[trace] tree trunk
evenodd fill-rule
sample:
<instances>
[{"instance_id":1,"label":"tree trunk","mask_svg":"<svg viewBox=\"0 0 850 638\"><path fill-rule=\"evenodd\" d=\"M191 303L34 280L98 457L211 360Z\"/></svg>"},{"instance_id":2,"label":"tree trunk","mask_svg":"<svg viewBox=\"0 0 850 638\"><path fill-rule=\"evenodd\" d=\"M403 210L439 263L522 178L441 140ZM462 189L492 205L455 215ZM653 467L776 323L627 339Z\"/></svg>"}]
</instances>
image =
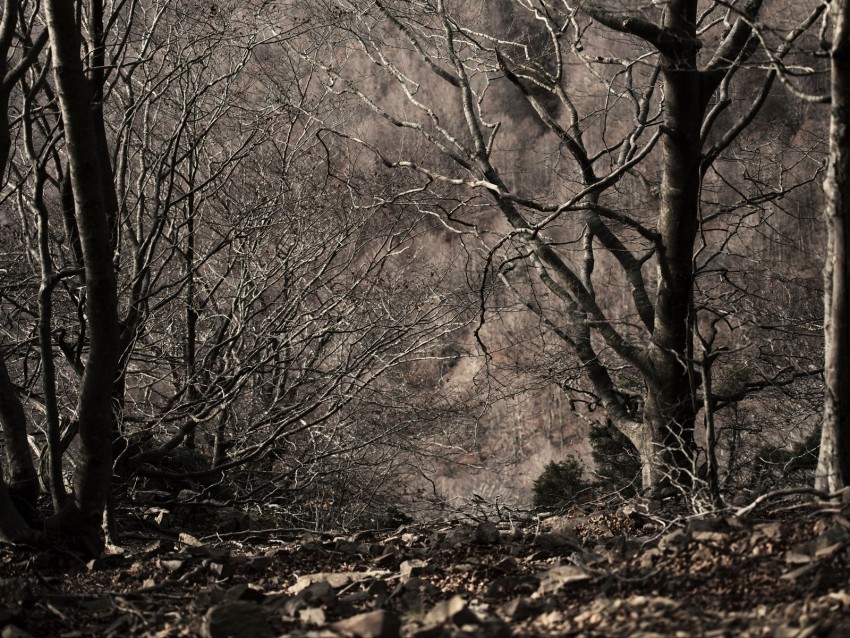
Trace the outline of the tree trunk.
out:
<instances>
[{"instance_id":1,"label":"tree trunk","mask_svg":"<svg viewBox=\"0 0 850 638\"><path fill-rule=\"evenodd\" d=\"M696 59L695 2L675 2L667 9L664 27L680 38L680 44L670 52L662 54L665 107L660 211L657 226L663 252L658 257L658 285L650 353L655 375L647 379L649 386L645 399L644 420L649 441L641 452L644 464L644 487L656 488L668 482L689 484L694 460L693 430L695 415L689 372L689 358L691 334L689 318L693 291L693 252L698 225L701 149L700 130L706 105Z\"/></svg>"},{"instance_id":2,"label":"tree trunk","mask_svg":"<svg viewBox=\"0 0 850 638\"><path fill-rule=\"evenodd\" d=\"M834 21L833 41L831 54L832 64L830 148L828 168L824 186L826 197L825 213L828 231L827 253L824 271L825 287L825 368L826 388L823 426L816 486L826 491L835 491L850 485L850 363L850 263L850 5L847 0L833 0L829 11Z\"/></svg>"},{"instance_id":3,"label":"tree trunk","mask_svg":"<svg viewBox=\"0 0 850 638\"><path fill-rule=\"evenodd\" d=\"M113 266L109 222L103 194L100 165L91 113L91 93L80 58L80 45L73 4L59 0L47 0L45 8L60 108L64 125L65 141L85 272L86 294L86 309L90 338L89 351L78 402L80 449L80 461L76 471L74 500L63 510L60 521L87 530L99 530L112 476L112 391L118 368L118 330L116 280Z\"/></svg>"},{"instance_id":4,"label":"tree trunk","mask_svg":"<svg viewBox=\"0 0 850 638\"><path fill-rule=\"evenodd\" d=\"M40 490L37 476L27 439L27 424L24 410L16 394L4 361L0 357L0 421L5 439L7 466L11 474L7 493L16 504L21 514L28 519L33 518L37 498ZM6 490L5 482L2 489Z\"/></svg>"},{"instance_id":5,"label":"tree trunk","mask_svg":"<svg viewBox=\"0 0 850 638\"><path fill-rule=\"evenodd\" d=\"M43 198L43 187L46 177L42 168L36 166L37 179L35 191L35 199L38 216L38 236L39 256L41 264L41 281L38 298L39 308L38 330L42 364L42 384L44 399L49 462L48 483L55 512L59 512L64 505L67 496L63 476L63 450L61 446L60 420L56 390L56 374L52 339L53 291L56 280L49 244L49 220L48 211Z\"/></svg>"},{"instance_id":6,"label":"tree trunk","mask_svg":"<svg viewBox=\"0 0 850 638\"><path fill-rule=\"evenodd\" d=\"M30 543L35 541L36 535L32 529L27 523L20 513L14 498L7 488L7 487L0 470L0 540L13 543Z\"/></svg>"},{"instance_id":7,"label":"tree trunk","mask_svg":"<svg viewBox=\"0 0 850 638\"><path fill-rule=\"evenodd\" d=\"M106 59L103 0L89 0L89 45L90 49L89 80L91 103L92 124L94 133L94 145L96 149L100 172L100 185L104 208L110 231L110 242L114 257L118 242L118 211L119 205L114 183L114 178L105 125L103 105L107 63Z\"/></svg>"}]
</instances>

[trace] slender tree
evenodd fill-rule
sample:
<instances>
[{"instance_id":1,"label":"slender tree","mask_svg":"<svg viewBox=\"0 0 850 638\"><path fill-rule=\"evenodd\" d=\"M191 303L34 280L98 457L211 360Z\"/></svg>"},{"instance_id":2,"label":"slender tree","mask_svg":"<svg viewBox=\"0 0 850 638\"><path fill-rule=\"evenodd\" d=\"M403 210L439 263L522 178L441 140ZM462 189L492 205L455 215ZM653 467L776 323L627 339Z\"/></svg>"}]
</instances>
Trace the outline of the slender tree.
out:
<instances>
[{"instance_id":1,"label":"slender tree","mask_svg":"<svg viewBox=\"0 0 850 638\"><path fill-rule=\"evenodd\" d=\"M295 56L282 64L267 54L280 45L263 24L248 29L244 4L232 2L207 14L181 2L92 2L10 5L4 16L1 51L5 56L3 98L11 103L0 138L5 181L0 192L2 224L0 414L6 447L8 484L0 483L0 535L7 539L32 539L31 509L14 505L24 495L31 507L38 491L37 468L59 514L47 526L59 534L97 535L112 476L197 481L241 476L256 498L282 493L323 493L324 476L334 475L338 493L366 500L385 486L378 478L398 467L397 458L413 447L403 436L415 430L417 442L425 439L423 418L434 419L445 403L403 388L408 371L440 359L443 340L470 320L466 298L449 289L413 246L424 213L408 214L389 198L362 205L334 179L318 116L349 117L315 84L312 67ZM274 468L264 486L257 488L255 468ZM64 481L70 458L77 471L72 489ZM370 176L356 191L383 188ZM355 472L362 490L346 491ZM20 224L7 223L16 209ZM391 419L391 406L404 415Z\"/></svg>"},{"instance_id":2,"label":"slender tree","mask_svg":"<svg viewBox=\"0 0 850 638\"><path fill-rule=\"evenodd\" d=\"M75 215L82 251L86 291L86 314L89 326L89 349L79 395L77 412L79 421L80 461L75 474L74 497L60 513L60 523L69 523L86 530L99 530L112 476L112 387L118 371L118 338L117 293L109 219L103 193L102 172L91 112L91 88L81 63L79 33L72 4L58 0L48 0L44 7L50 42L58 101L61 112L68 165L73 194Z\"/></svg>"},{"instance_id":3,"label":"slender tree","mask_svg":"<svg viewBox=\"0 0 850 638\"><path fill-rule=\"evenodd\" d=\"M8 488L0 475L0 536L16 540L25 540L31 537L31 531L27 529L24 519L32 518L39 490L37 476L27 440L27 422L25 412L8 372L4 353L0 353L0 424L4 433L7 463L10 472ZM29 38L31 22L21 18L21 8L18 0L10 0L5 3L0 21L0 186L5 185L6 171L12 147L9 120L9 103L14 88L24 74L36 61L47 41L47 32L43 31L33 40ZM20 51L17 62L10 57L16 42ZM24 24L25 37L21 38L15 29Z\"/></svg>"},{"instance_id":4,"label":"slender tree","mask_svg":"<svg viewBox=\"0 0 850 638\"><path fill-rule=\"evenodd\" d=\"M829 10L833 25L831 53L831 95L829 160L824 186L826 198L825 213L828 232L826 260L824 271L825 297L824 317L826 390L822 436L816 482L816 487L828 491L837 491L850 485L850 262L850 3L846 0L832 0Z\"/></svg>"}]
</instances>

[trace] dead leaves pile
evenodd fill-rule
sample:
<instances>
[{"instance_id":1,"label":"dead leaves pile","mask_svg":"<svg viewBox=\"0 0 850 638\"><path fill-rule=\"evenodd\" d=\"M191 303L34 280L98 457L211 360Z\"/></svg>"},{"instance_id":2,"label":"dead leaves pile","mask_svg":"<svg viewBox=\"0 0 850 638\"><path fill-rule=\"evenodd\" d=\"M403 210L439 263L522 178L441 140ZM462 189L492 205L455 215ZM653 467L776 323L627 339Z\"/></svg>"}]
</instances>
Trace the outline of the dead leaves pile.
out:
<instances>
[{"instance_id":1,"label":"dead leaves pile","mask_svg":"<svg viewBox=\"0 0 850 638\"><path fill-rule=\"evenodd\" d=\"M729 515L668 522L659 513L629 506L612 511L509 522L471 521L410 526L391 532L362 532L351 534L238 534L222 540L186 534L111 548L109 553L86 564L73 554L54 551L30 556L7 548L0 551L0 626L2 638L112 636L176 637L429 638L506 638L510 636L776 636L781 638L850 635L850 533L847 508L798 503L743 520Z\"/></svg>"}]
</instances>

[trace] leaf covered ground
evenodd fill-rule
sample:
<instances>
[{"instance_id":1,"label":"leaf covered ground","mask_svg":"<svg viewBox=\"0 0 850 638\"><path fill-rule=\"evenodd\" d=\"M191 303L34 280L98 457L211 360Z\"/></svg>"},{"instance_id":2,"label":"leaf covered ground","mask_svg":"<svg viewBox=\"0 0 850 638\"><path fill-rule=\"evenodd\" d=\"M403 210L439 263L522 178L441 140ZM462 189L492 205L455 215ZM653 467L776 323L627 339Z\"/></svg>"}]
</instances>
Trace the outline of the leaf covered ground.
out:
<instances>
[{"instance_id":1,"label":"leaf covered ground","mask_svg":"<svg viewBox=\"0 0 850 638\"><path fill-rule=\"evenodd\" d=\"M160 524L139 525L94 561L62 549L34 552L8 547L0 548L0 626L3 638L24 637L144 636L149 637L204 636L208 638L298 636L317 638L356 637L393 638L552 636L771 636L781 637L850 636L850 506L785 498L750 509L699 517L678 513L662 503L633 503L597 511L542 518L529 516L465 517L380 531L320 533L289 529L221 532L214 520L181 533Z\"/></svg>"}]
</instances>

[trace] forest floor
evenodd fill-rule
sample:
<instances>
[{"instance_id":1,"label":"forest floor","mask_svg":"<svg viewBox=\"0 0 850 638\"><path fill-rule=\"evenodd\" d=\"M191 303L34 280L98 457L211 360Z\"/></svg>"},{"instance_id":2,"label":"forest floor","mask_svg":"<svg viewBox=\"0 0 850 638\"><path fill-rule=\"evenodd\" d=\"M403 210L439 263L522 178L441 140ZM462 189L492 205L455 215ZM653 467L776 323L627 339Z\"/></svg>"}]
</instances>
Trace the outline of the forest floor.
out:
<instances>
[{"instance_id":1,"label":"forest floor","mask_svg":"<svg viewBox=\"0 0 850 638\"><path fill-rule=\"evenodd\" d=\"M850 636L850 507L785 496L755 506L697 518L659 502L627 503L615 508L542 518L529 516L462 517L437 523L408 525L395 530L333 534L286 530L216 532L213 522L179 534L154 525L126 526L120 546L110 545L106 554L89 562L68 551L25 552L7 546L0 548L0 626L3 638L113 636L175 637L182 636L270 638L277 636L310 637L433 638L455 636L506 638L510 636L774 636L779 637Z\"/></svg>"}]
</instances>

